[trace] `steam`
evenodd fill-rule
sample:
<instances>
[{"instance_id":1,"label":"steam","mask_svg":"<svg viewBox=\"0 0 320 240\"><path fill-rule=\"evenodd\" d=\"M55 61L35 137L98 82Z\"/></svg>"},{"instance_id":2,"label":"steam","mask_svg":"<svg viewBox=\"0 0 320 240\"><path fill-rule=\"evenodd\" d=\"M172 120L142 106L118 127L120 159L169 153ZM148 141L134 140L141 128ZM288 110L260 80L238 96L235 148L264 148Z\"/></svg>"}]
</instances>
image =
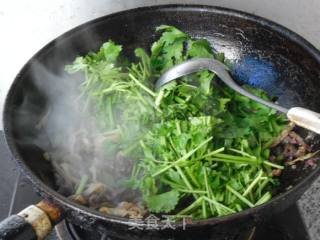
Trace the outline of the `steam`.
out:
<instances>
[{"instance_id":1,"label":"steam","mask_svg":"<svg viewBox=\"0 0 320 240\"><path fill-rule=\"evenodd\" d=\"M115 180L126 178L130 171L130 162L121 153L117 153L116 156L107 156L104 151L107 136L101 133L101 129L97 126L95 116L92 114L93 110L85 97L80 97L79 85L84 79L83 74L69 74L65 72L57 74L49 70L39 62L33 63L31 76L35 91L25 90L22 103L18 110L18 115L17 123L20 124L19 128L29 129L27 134L18 140L24 144L31 144L38 147L43 153L44 159L39 161L49 161L54 168L56 182L59 188L58 191L67 196L74 194L76 189L80 187L79 184L84 177L89 179L87 186L91 183L103 183L105 188L110 189ZM44 101L38 98L39 93L44 96ZM80 191L82 192L87 189L84 188Z\"/></svg>"}]
</instances>

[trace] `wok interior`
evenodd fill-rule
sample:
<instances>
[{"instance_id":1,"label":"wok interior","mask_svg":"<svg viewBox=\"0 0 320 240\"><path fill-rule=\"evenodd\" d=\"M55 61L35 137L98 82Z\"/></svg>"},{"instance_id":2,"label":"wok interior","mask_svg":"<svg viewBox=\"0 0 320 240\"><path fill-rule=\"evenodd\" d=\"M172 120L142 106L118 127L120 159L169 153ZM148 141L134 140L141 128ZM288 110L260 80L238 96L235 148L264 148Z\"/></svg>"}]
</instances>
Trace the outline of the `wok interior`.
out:
<instances>
[{"instance_id":1,"label":"wok interior","mask_svg":"<svg viewBox=\"0 0 320 240\"><path fill-rule=\"evenodd\" d=\"M265 26L257 20L251 20L234 14L229 16L222 11L199 11L195 8L183 9L176 8L168 11L154 11L150 10L138 11L102 18L73 30L52 42L37 54L26 66L17 79L7 103L9 111L9 130L14 138L16 147L24 162L43 182L56 190L58 188L51 163L43 160L43 150L32 143L31 139L40 137L41 141L47 141L45 134L35 127L49 107L48 96L50 89L44 89L34 82L34 70L39 62L46 70L38 72L36 78L41 81L57 81L49 86L56 86L58 91L59 81L54 76L64 74L64 66L72 62L76 56L98 49L102 43L110 39L124 46L124 53L129 56L136 47L150 48L150 44L158 37L154 34L155 27L162 24L173 25L188 33L193 37L207 38L218 52L224 52L227 58L235 63L249 57L266 60L273 65L277 73L276 81L267 83L259 82L255 83L256 87L260 87L272 95L277 96L280 104L286 107L297 106L307 107L320 113L320 97L317 93L320 88L320 83L318 79L320 72L319 62L305 49L297 43L290 39L283 33L272 30L269 26ZM281 191L285 191L289 186L297 184L314 169L303 169L298 167L294 170L288 170L281 176Z\"/></svg>"}]
</instances>

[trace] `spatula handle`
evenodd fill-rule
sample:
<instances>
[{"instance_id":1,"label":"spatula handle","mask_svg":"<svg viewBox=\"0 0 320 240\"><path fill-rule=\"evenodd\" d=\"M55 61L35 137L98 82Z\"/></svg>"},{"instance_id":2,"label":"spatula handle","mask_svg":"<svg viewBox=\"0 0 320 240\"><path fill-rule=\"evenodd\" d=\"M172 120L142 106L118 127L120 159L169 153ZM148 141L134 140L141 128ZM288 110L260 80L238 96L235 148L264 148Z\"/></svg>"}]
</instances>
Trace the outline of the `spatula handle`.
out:
<instances>
[{"instance_id":1,"label":"spatula handle","mask_svg":"<svg viewBox=\"0 0 320 240\"><path fill-rule=\"evenodd\" d=\"M297 125L304 128L312 131L316 133L320 134L320 114L311 110L299 107L292 107L287 113L287 115L288 119Z\"/></svg>"},{"instance_id":2,"label":"spatula handle","mask_svg":"<svg viewBox=\"0 0 320 240\"><path fill-rule=\"evenodd\" d=\"M51 231L54 225L56 224L63 218L62 213L62 209L49 200L43 200L36 205L31 205L24 209L16 215L12 215L0 222L0 240L44 240Z\"/></svg>"}]
</instances>

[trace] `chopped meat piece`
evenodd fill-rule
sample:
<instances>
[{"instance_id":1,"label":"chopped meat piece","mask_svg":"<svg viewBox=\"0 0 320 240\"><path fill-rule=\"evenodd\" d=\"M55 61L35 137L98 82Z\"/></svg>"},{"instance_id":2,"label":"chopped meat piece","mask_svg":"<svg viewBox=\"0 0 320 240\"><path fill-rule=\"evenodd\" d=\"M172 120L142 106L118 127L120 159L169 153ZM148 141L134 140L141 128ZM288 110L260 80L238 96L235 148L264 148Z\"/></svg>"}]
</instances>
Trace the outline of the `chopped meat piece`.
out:
<instances>
[{"instance_id":1,"label":"chopped meat piece","mask_svg":"<svg viewBox=\"0 0 320 240\"><path fill-rule=\"evenodd\" d=\"M98 182L96 183L91 183L84 192L83 195L85 196L89 196L93 194L97 194L104 193L106 191L106 187L105 184L103 184Z\"/></svg>"},{"instance_id":2,"label":"chopped meat piece","mask_svg":"<svg viewBox=\"0 0 320 240\"><path fill-rule=\"evenodd\" d=\"M125 202L121 202L118 206L114 208L106 207L102 207L98 210L101 212L107 214L119 216L123 217L138 218L142 218L145 214L146 212L144 208L133 203Z\"/></svg>"},{"instance_id":3,"label":"chopped meat piece","mask_svg":"<svg viewBox=\"0 0 320 240\"><path fill-rule=\"evenodd\" d=\"M101 202L104 202L108 200L105 194L103 193L95 193L91 195L90 195L88 199L89 206L93 208L99 208L101 206Z\"/></svg>"},{"instance_id":4,"label":"chopped meat piece","mask_svg":"<svg viewBox=\"0 0 320 240\"><path fill-rule=\"evenodd\" d=\"M306 168L311 167L313 169L315 169L317 166L317 162L318 158L310 158L312 159L308 159L305 163L305 166Z\"/></svg>"},{"instance_id":5,"label":"chopped meat piece","mask_svg":"<svg viewBox=\"0 0 320 240\"><path fill-rule=\"evenodd\" d=\"M281 175L282 171L281 169L274 169L273 171L272 169L272 174L273 176L277 176L277 177Z\"/></svg>"},{"instance_id":6,"label":"chopped meat piece","mask_svg":"<svg viewBox=\"0 0 320 240\"><path fill-rule=\"evenodd\" d=\"M112 215L116 216L125 217L128 215L128 211L124 210L125 209L111 208L106 207L102 207L98 210L101 212L108 215Z\"/></svg>"},{"instance_id":7,"label":"chopped meat piece","mask_svg":"<svg viewBox=\"0 0 320 240\"><path fill-rule=\"evenodd\" d=\"M280 136L274 140L272 144L269 146L272 148L277 146L278 145L285 139L295 126L295 124L291 122L286 129L284 129Z\"/></svg>"},{"instance_id":8,"label":"chopped meat piece","mask_svg":"<svg viewBox=\"0 0 320 240\"><path fill-rule=\"evenodd\" d=\"M82 195L73 195L69 197L71 200L77 203L85 206L88 205L88 201L87 198Z\"/></svg>"},{"instance_id":9,"label":"chopped meat piece","mask_svg":"<svg viewBox=\"0 0 320 240\"><path fill-rule=\"evenodd\" d=\"M306 155L306 151L307 151L305 147L304 146L300 146L296 152L294 156L294 157L298 158L303 156Z\"/></svg>"},{"instance_id":10,"label":"chopped meat piece","mask_svg":"<svg viewBox=\"0 0 320 240\"><path fill-rule=\"evenodd\" d=\"M307 150L308 146L304 141L302 137L295 132L293 131L292 130L289 134L289 135L291 139L293 144L295 144L305 147Z\"/></svg>"},{"instance_id":11,"label":"chopped meat piece","mask_svg":"<svg viewBox=\"0 0 320 240\"><path fill-rule=\"evenodd\" d=\"M315 151L317 152L309 153L307 154L295 159L286 163L289 165L292 165L300 161L308 160L309 159L313 158L318 155L320 151Z\"/></svg>"},{"instance_id":12,"label":"chopped meat piece","mask_svg":"<svg viewBox=\"0 0 320 240\"><path fill-rule=\"evenodd\" d=\"M283 154L288 160L292 160L294 157L297 151L297 149L293 144L287 143L284 148Z\"/></svg>"}]
</instances>

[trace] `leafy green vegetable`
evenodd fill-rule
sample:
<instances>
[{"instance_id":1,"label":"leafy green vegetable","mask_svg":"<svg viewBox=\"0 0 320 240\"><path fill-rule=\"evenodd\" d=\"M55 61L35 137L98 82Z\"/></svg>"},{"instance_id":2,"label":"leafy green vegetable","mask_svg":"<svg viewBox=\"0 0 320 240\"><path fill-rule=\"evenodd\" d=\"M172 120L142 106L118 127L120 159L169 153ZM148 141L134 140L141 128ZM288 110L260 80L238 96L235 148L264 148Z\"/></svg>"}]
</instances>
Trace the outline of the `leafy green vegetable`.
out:
<instances>
[{"instance_id":1,"label":"leafy green vegetable","mask_svg":"<svg viewBox=\"0 0 320 240\"><path fill-rule=\"evenodd\" d=\"M202 218L225 215L264 203L272 197L271 192L272 188L277 185L277 180L270 174L273 168L283 169L282 165L268 162L270 152L268 148L270 142L280 134L287 124L286 118L271 109L240 95L218 81L213 73L206 71L201 71L165 85L159 92L154 91L153 82L166 70L176 64L190 58L197 57L215 58L222 62L226 61L223 54L214 52L209 42L204 39L195 40L187 34L172 26L159 26L156 31L162 33L157 42L153 43L150 54L140 48L135 49L136 62L125 65L120 61L122 47L110 41L104 43L98 52L79 57L66 70L71 73L82 71L85 75L85 79L81 84L81 94L91 108L84 107L84 111L91 111L104 135L116 134L117 138L104 138L105 155L114 156L121 151L134 164L130 178L122 179L127 187L139 191L145 204L151 212L159 213L190 214L195 218ZM248 90L265 99L270 99L268 95L261 90L246 86Z\"/></svg>"},{"instance_id":2,"label":"leafy green vegetable","mask_svg":"<svg viewBox=\"0 0 320 240\"><path fill-rule=\"evenodd\" d=\"M148 208L153 212L157 213L164 212L166 213L172 211L176 206L178 202L179 198L179 192L175 190L171 190L171 191L157 195L150 196L147 200L146 200Z\"/></svg>"},{"instance_id":3,"label":"leafy green vegetable","mask_svg":"<svg viewBox=\"0 0 320 240\"><path fill-rule=\"evenodd\" d=\"M188 56L191 57L205 57L209 58L213 57L213 52L209 42L208 41L204 39L199 39L201 40L192 41L192 39L189 43Z\"/></svg>"}]
</instances>

